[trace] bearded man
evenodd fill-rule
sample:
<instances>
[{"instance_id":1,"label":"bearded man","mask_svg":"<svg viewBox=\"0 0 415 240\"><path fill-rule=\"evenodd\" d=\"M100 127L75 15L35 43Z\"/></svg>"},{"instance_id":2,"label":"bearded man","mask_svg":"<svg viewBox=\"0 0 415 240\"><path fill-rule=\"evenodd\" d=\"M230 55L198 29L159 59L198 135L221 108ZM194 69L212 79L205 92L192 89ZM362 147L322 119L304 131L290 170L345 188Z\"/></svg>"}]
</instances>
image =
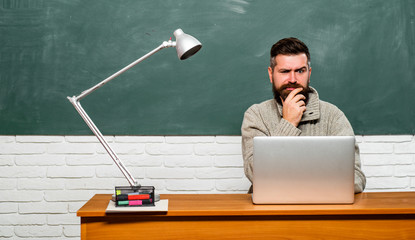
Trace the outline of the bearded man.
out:
<instances>
[{"instance_id":1,"label":"bearded man","mask_svg":"<svg viewBox=\"0 0 415 240\"><path fill-rule=\"evenodd\" d=\"M309 86L311 73L310 60L310 55L307 46L301 41L295 38L286 38L279 41L272 46L270 53L270 67L268 67L268 73L274 95L274 98L252 106L245 112L241 129L242 137L242 150L244 161L244 168L246 177L252 182L253 172L253 138L256 136L355 136L351 125L343 112L334 105L319 99L319 95L315 89ZM355 148L355 181L354 192L358 193L364 190L366 183L366 179L364 174L361 170L361 165L358 146L356 143ZM252 185L249 192L252 193Z\"/></svg>"}]
</instances>

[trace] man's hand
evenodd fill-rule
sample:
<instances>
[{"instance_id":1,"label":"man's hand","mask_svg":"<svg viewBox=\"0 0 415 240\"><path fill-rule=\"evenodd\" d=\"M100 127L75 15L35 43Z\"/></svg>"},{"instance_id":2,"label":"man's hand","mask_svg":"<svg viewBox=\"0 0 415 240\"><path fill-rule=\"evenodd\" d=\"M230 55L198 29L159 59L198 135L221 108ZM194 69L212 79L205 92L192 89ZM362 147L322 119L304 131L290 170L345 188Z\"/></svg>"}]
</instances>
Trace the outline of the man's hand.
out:
<instances>
[{"instance_id":1,"label":"man's hand","mask_svg":"<svg viewBox=\"0 0 415 240\"><path fill-rule=\"evenodd\" d=\"M301 94L297 94L300 93L303 89L301 88L296 88L290 92L284 102L282 98L281 99L283 106L283 118L292 124L296 127L298 126L303 114L306 110L305 101L305 96Z\"/></svg>"}]
</instances>

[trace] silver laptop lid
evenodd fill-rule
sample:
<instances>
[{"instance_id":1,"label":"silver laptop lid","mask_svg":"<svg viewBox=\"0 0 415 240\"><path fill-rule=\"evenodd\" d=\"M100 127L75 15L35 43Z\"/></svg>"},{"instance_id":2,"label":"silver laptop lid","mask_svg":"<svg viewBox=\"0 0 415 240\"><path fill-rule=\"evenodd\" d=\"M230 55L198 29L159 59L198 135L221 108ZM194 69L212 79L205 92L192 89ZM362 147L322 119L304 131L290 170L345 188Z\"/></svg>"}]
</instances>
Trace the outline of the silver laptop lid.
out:
<instances>
[{"instance_id":1,"label":"silver laptop lid","mask_svg":"<svg viewBox=\"0 0 415 240\"><path fill-rule=\"evenodd\" d=\"M254 137L253 199L254 204L332 204L353 203L354 199L354 170L355 138L352 136L322 136L292 137L273 137Z\"/></svg>"}]
</instances>

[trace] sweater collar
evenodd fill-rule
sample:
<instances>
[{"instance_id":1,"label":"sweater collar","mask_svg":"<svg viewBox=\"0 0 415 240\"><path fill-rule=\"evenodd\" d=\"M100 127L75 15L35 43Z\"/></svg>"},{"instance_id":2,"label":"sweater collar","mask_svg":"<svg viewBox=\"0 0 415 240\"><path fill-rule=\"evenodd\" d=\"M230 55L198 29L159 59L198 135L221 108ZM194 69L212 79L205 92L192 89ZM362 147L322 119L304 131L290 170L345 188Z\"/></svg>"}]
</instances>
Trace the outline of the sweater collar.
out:
<instances>
[{"instance_id":1,"label":"sweater collar","mask_svg":"<svg viewBox=\"0 0 415 240\"><path fill-rule=\"evenodd\" d=\"M316 120L320 118L320 105L319 96L317 92L313 87L309 87L310 89L309 95L309 99L306 105L306 110L303 115L301 122ZM275 101L277 104L277 108L280 115L281 117L282 115L282 104L276 101Z\"/></svg>"}]
</instances>

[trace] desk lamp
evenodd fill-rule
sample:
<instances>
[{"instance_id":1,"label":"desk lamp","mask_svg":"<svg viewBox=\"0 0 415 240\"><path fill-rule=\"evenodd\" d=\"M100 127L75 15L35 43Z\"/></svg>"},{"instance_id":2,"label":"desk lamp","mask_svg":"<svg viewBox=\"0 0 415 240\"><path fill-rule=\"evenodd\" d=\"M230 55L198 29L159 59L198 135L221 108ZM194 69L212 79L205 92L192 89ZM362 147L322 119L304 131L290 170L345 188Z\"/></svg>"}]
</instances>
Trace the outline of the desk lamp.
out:
<instances>
[{"instance_id":1,"label":"desk lamp","mask_svg":"<svg viewBox=\"0 0 415 240\"><path fill-rule=\"evenodd\" d=\"M115 152L104 138L101 132L88 115L81 105L80 100L110 81L134 66L162 49L172 47L176 47L177 55L180 60L184 60L190 57L200 50L202 46L200 42L195 38L185 33L180 29L176 29L174 35L177 41L164 41L161 45L140 58L136 60L117 72L102 81L96 85L82 92L79 96L67 97L72 104L89 127L123 174L130 185L130 190L136 192L144 187L139 184L121 161ZM154 187L151 187L153 190L154 195ZM117 193L117 186L116 188L116 195Z\"/></svg>"}]
</instances>

